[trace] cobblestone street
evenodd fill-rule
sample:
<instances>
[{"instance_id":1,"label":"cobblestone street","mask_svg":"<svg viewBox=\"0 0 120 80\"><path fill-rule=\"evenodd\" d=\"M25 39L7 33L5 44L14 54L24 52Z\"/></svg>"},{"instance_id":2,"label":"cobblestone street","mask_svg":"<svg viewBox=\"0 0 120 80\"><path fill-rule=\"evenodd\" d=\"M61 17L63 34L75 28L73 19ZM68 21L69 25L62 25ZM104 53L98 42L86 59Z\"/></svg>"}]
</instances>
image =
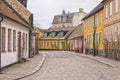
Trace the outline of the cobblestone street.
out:
<instances>
[{"instance_id":1,"label":"cobblestone street","mask_svg":"<svg viewBox=\"0 0 120 80\"><path fill-rule=\"evenodd\" d=\"M27 77L21 80L120 80L120 70L118 70L118 69L107 65L97 61L90 58L81 56L77 54L77 55L73 53L75 52L58 51L41 51L42 54L46 54L46 60L42 68L35 74L31 76Z\"/></svg>"}]
</instances>

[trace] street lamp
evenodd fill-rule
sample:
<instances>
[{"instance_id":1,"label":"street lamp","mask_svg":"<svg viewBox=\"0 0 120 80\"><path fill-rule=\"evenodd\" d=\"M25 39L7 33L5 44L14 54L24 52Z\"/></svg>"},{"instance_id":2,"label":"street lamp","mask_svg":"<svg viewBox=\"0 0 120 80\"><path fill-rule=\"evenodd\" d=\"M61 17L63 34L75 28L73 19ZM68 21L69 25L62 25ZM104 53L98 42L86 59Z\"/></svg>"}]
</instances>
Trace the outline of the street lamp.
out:
<instances>
[{"instance_id":1,"label":"street lamp","mask_svg":"<svg viewBox=\"0 0 120 80\"><path fill-rule=\"evenodd\" d=\"M86 54L86 37L84 40L84 54Z\"/></svg>"},{"instance_id":2,"label":"street lamp","mask_svg":"<svg viewBox=\"0 0 120 80\"><path fill-rule=\"evenodd\" d=\"M3 21L3 17L1 12L0 14L0 75L2 73L1 60L1 22Z\"/></svg>"},{"instance_id":3,"label":"street lamp","mask_svg":"<svg viewBox=\"0 0 120 80\"><path fill-rule=\"evenodd\" d=\"M96 46L95 42L95 39L96 35L95 37L96 32L96 28L97 28L95 24L93 27L94 31L93 40L93 56L96 56L96 51L95 44Z\"/></svg>"}]
</instances>

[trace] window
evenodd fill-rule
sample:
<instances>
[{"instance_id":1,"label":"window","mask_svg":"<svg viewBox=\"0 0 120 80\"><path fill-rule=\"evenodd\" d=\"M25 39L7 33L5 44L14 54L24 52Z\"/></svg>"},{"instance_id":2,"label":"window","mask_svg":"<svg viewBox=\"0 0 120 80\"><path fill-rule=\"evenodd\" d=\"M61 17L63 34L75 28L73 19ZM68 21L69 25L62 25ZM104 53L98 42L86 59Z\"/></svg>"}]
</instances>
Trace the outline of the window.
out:
<instances>
[{"instance_id":1,"label":"window","mask_svg":"<svg viewBox=\"0 0 120 80\"><path fill-rule=\"evenodd\" d=\"M115 11L117 14L118 10L118 2L119 4L118 0L115 0Z\"/></svg>"},{"instance_id":2,"label":"window","mask_svg":"<svg viewBox=\"0 0 120 80\"><path fill-rule=\"evenodd\" d=\"M43 46L43 44L44 43L40 42L40 46Z\"/></svg>"},{"instance_id":3,"label":"window","mask_svg":"<svg viewBox=\"0 0 120 80\"><path fill-rule=\"evenodd\" d=\"M6 29L2 27L2 52L5 52L6 46Z\"/></svg>"},{"instance_id":4,"label":"window","mask_svg":"<svg viewBox=\"0 0 120 80\"><path fill-rule=\"evenodd\" d=\"M111 43L112 39L112 26L110 29L109 40Z\"/></svg>"},{"instance_id":5,"label":"window","mask_svg":"<svg viewBox=\"0 0 120 80\"><path fill-rule=\"evenodd\" d=\"M97 44L101 44L102 42L102 34L103 33L99 32L99 43Z\"/></svg>"},{"instance_id":6,"label":"window","mask_svg":"<svg viewBox=\"0 0 120 80\"><path fill-rule=\"evenodd\" d=\"M95 19L96 23L95 21L97 27L98 23L98 14L96 14L96 19L95 17L96 21Z\"/></svg>"},{"instance_id":7,"label":"window","mask_svg":"<svg viewBox=\"0 0 120 80\"><path fill-rule=\"evenodd\" d=\"M96 33L95 38L95 43L98 44L98 33Z\"/></svg>"},{"instance_id":8,"label":"window","mask_svg":"<svg viewBox=\"0 0 120 80\"><path fill-rule=\"evenodd\" d=\"M46 42L44 42L44 46L46 46Z\"/></svg>"},{"instance_id":9,"label":"window","mask_svg":"<svg viewBox=\"0 0 120 80\"><path fill-rule=\"evenodd\" d=\"M63 37L63 32L60 32L59 37Z\"/></svg>"},{"instance_id":10,"label":"window","mask_svg":"<svg viewBox=\"0 0 120 80\"><path fill-rule=\"evenodd\" d=\"M115 27L115 33L114 31L115 37L116 38L114 38L116 42L118 39L118 27Z\"/></svg>"},{"instance_id":11,"label":"window","mask_svg":"<svg viewBox=\"0 0 120 80\"><path fill-rule=\"evenodd\" d=\"M27 42L28 38L27 33L26 35L26 51L27 49L27 44L28 40Z\"/></svg>"},{"instance_id":12,"label":"window","mask_svg":"<svg viewBox=\"0 0 120 80\"><path fill-rule=\"evenodd\" d=\"M44 33L44 37L47 37L47 33Z\"/></svg>"},{"instance_id":13,"label":"window","mask_svg":"<svg viewBox=\"0 0 120 80\"><path fill-rule=\"evenodd\" d=\"M50 46L52 46L52 42L51 41Z\"/></svg>"},{"instance_id":14,"label":"window","mask_svg":"<svg viewBox=\"0 0 120 80\"><path fill-rule=\"evenodd\" d=\"M67 17L65 15L62 19L62 22L66 22L67 21Z\"/></svg>"},{"instance_id":15,"label":"window","mask_svg":"<svg viewBox=\"0 0 120 80\"><path fill-rule=\"evenodd\" d=\"M92 25L94 28L94 15L92 18Z\"/></svg>"},{"instance_id":16,"label":"window","mask_svg":"<svg viewBox=\"0 0 120 80\"><path fill-rule=\"evenodd\" d=\"M47 46L49 46L49 42L47 42Z\"/></svg>"},{"instance_id":17,"label":"window","mask_svg":"<svg viewBox=\"0 0 120 80\"><path fill-rule=\"evenodd\" d=\"M88 29L90 26L90 19L88 19Z\"/></svg>"},{"instance_id":18,"label":"window","mask_svg":"<svg viewBox=\"0 0 120 80\"><path fill-rule=\"evenodd\" d=\"M102 11L100 14L100 24L102 24Z\"/></svg>"},{"instance_id":19,"label":"window","mask_svg":"<svg viewBox=\"0 0 120 80\"><path fill-rule=\"evenodd\" d=\"M112 14L112 2L110 2L110 17Z\"/></svg>"},{"instance_id":20,"label":"window","mask_svg":"<svg viewBox=\"0 0 120 80\"><path fill-rule=\"evenodd\" d=\"M11 51L11 29L8 29L8 51Z\"/></svg>"},{"instance_id":21,"label":"window","mask_svg":"<svg viewBox=\"0 0 120 80\"><path fill-rule=\"evenodd\" d=\"M108 6L106 6L106 10L105 13L106 11L105 17L108 18Z\"/></svg>"},{"instance_id":22,"label":"window","mask_svg":"<svg viewBox=\"0 0 120 80\"><path fill-rule=\"evenodd\" d=\"M13 51L16 51L16 32L17 31L13 30Z\"/></svg>"},{"instance_id":23,"label":"window","mask_svg":"<svg viewBox=\"0 0 120 80\"><path fill-rule=\"evenodd\" d=\"M56 42L54 42L54 46L56 46Z\"/></svg>"}]
</instances>

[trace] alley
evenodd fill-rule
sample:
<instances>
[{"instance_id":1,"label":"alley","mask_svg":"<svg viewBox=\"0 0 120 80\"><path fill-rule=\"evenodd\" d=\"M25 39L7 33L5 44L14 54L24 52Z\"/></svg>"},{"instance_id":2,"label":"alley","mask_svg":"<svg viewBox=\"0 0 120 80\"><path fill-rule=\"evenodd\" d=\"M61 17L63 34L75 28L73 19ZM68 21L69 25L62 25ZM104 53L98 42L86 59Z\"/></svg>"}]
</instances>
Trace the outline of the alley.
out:
<instances>
[{"instance_id":1,"label":"alley","mask_svg":"<svg viewBox=\"0 0 120 80\"><path fill-rule=\"evenodd\" d=\"M119 71L115 68L113 68L104 64L98 62L89 58L84 57L76 55L77 54L72 54L75 52L59 51L41 51L42 54L46 54L46 60L42 68L35 74L26 78L22 79L23 80L119 80L120 78L120 71Z\"/></svg>"}]
</instances>

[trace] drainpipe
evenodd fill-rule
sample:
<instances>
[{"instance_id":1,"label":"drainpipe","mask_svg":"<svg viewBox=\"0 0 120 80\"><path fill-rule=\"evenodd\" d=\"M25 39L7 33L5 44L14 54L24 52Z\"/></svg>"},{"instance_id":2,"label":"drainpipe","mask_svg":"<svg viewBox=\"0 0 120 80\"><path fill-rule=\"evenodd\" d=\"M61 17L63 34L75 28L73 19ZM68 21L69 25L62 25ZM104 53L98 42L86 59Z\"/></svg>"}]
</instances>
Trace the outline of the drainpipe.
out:
<instances>
[{"instance_id":1,"label":"drainpipe","mask_svg":"<svg viewBox=\"0 0 120 80\"><path fill-rule=\"evenodd\" d=\"M3 21L3 17L1 12L0 14L0 75L2 73L1 60L1 22Z\"/></svg>"}]
</instances>

